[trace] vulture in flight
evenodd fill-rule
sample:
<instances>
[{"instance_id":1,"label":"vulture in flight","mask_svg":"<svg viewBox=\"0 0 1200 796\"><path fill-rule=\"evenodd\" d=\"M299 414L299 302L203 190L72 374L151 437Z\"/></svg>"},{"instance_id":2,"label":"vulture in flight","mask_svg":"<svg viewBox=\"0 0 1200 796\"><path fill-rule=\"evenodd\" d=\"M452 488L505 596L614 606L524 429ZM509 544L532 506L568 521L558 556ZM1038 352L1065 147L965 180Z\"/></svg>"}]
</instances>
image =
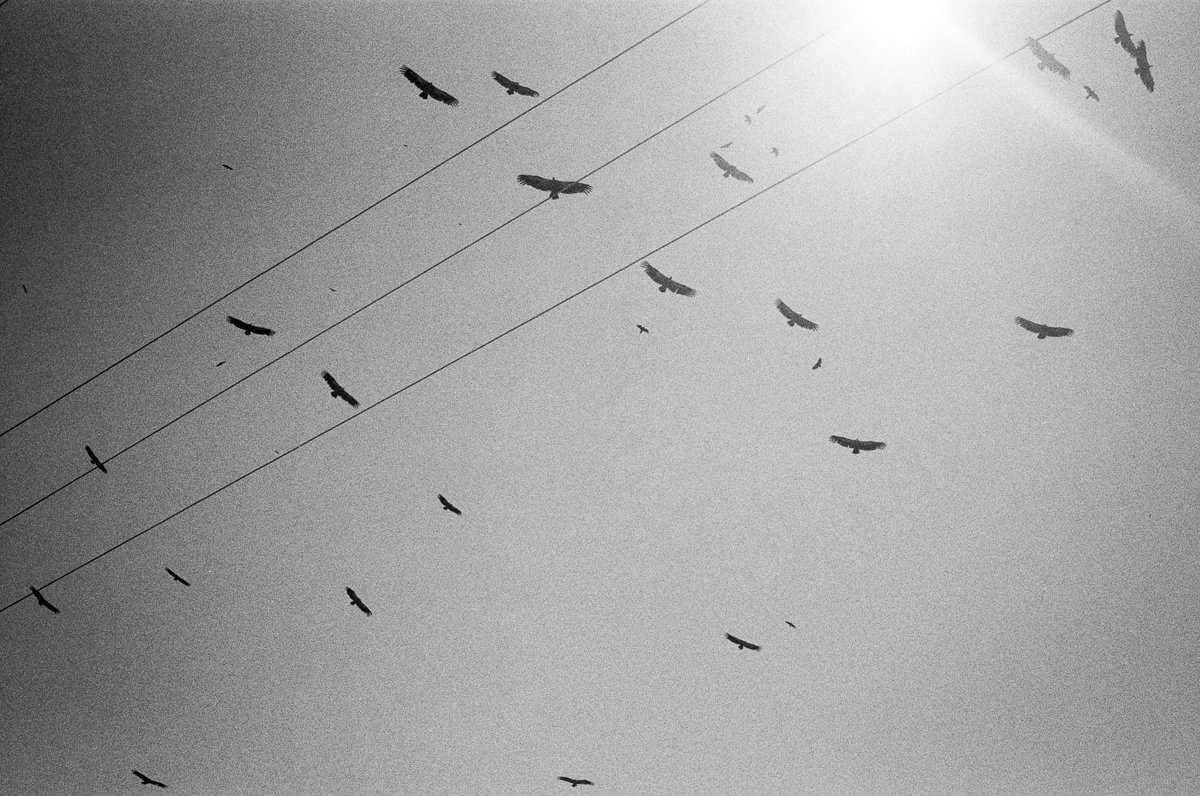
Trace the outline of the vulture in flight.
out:
<instances>
[{"instance_id":1,"label":"vulture in flight","mask_svg":"<svg viewBox=\"0 0 1200 796\"><path fill-rule=\"evenodd\" d=\"M636 324L639 331L639 334L644 333L649 333L649 329L644 326L640 324Z\"/></svg>"},{"instance_id":2,"label":"vulture in flight","mask_svg":"<svg viewBox=\"0 0 1200 796\"><path fill-rule=\"evenodd\" d=\"M370 616L372 612L360 599L352 588L346 586L346 591L350 599L352 605L357 607L368 616Z\"/></svg>"},{"instance_id":3,"label":"vulture in flight","mask_svg":"<svg viewBox=\"0 0 1200 796\"><path fill-rule=\"evenodd\" d=\"M518 183L540 190L550 192L550 199L556 199L562 194L590 193L593 186L577 181L561 181L551 178L546 178L535 175L518 175Z\"/></svg>"},{"instance_id":4,"label":"vulture in flight","mask_svg":"<svg viewBox=\"0 0 1200 796\"><path fill-rule=\"evenodd\" d=\"M817 361L812 367L811 369L814 370L820 368L822 364L822 359L820 356Z\"/></svg>"},{"instance_id":5,"label":"vulture in flight","mask_svg":"<svg viewBox=\"0 0 1200 796\"><path fill-rule=\"evenodd\" d=\"M570 783L573 788L578 785L594 785L592 781L585 779L577 779L565 776L561 776L557 779Z\"/></svg>"},{"instance_id":6,"label":"vulture in flight","mask_svg":"<svg viewBox=\"0 0 1200 796\"><path fill-rule=\"evenodd\" d=\"M1073 335L1074 330L1066 327L1053 327L1043 324L1036 323L1017 316L1015 322L1023 328L1031 332L1036 333L1039 339L1044 339L1047 337L1061 337Z\"/></svg>"},{"instance_id":7,"label":"vulture in flight","mask_svg":"<svg viewBox=\"0 0 1200 796\"><path fill-rule=\"evenodd\" d=\"M37 600L37 604L46 608L55 613L59 613L59 609L47 600L36 587L30 586L31 591Z\"/></svg>"},{"instance_id":8,"label":"vulture in flight","mask_svg":"<svg viewBox=\"0 0 1200 796\"><path fill-rule=\"evenodd\" d=\"M437 496L442 506L443 510L450 511L456 515L460 515L462 514L461 510L448 501L443 495L439 494Z\"/></svg>"},{"instance_id":9,"label":"vulture in flight","mask_svg":"<svg viewBox=\"0 0 1200 796\"><path fill-rule=\"evenodd\" d=\"M275 334L274 330L269 328L248 323L232 316L227 316L228 322L244 332L248 336L252 334L267 336L271 336Z\"/></svg>"},{"instance_id":10,"label":"vulture in flight","mask_svg":"<svg viewBox=\"0 0 1200 796\"><path fill-rule=\"evenodd\" d=\"M149 777L135 769L131 772L141 780L140 784L149 785L153 785L161 788L165 788L167 787L165 783L155 780Z\"/></svg>"},{"instance_id":11,"label":"vulture in flight","mask_svg":"<svg viewBox=\"0 0 1200 796\"><path fill-rule=\"evenodd\" d=\"M322 376L331 389L331 396L335 398L340 398L344 400L353 407L357 408L360 402L347 392L328 371L322 371Z\"/></svg>"},{"instance_id":12,"label":"vulture in flight","mask_svg":"<svg viewBox=\"0 0 1200 796\"><path fill-rule=\"evenodd\" d=\"M1115 31L1118 35L1112 40L1119 45L1131 56L1136 56L1136 47L1126 25L1122 12L1118 9L1115 14L1114 23Z\"/></svg>"},{"instance_id":13,"label":"vulture in flight","mask_svg":"<svg viewBox=\"0 0 1200 796\"><path fill-rule=\"evenodd\" d=\"M775 305L780 312L787 320L789 326L799 326L802 328L810 330L817 330L818 326L817 324L804 318L785 304L781 299L777 299Z\"/></svg>"},{"instance_id":14,"label":"vulture in flight","mask_svg":"<svg viewBox=\"0 0 1200 796\"><path fill-rule=\"evenodd\" d=\"M539 93L514 81L509 79L497 72L493 70L492 75L495 80L507 90L507 94L511 95L515 93L527 96L538 97Z\"/></svg>"},{"instance_id":15,"label":"vulture in flight","mask_svg":"<svg viewBox=\"0 0 1200 796\"><path fill-rule=\"evenodd\" d=\"M451 106L457 106L458 100L448 93L438 88L407 66L402 66L402 72L404 77L420 89L420 98L423 99L430 97Z\"/></svg>"},{"instance_id":16,"label":"vulture in flight","mask_svg":"<svg viewBox=\"0 0 1200 796\"><path fill-rule=\"evenodd\" d=\"M747 649L756 651L761 649L760 646L738 638L726 632L725 636L729 641L737 645L740 651L741 650Z\"/></svg>"},{"instance_id":17,"label":"vulture in flight","mask_svg":"<svg viewBox=\"0 0 1200 796\"><path fill-rule=\"evenodd\" d=\"M717 153L712 151L711 156L718 167L722 169L726 178L732 176L736 179L753 184L753 179L748 175L736 168Z\"/></svg>"},{"instance_id":18,"label":"vulture in flight","mask_svg":"<svg viewBox=\"0 0 1200 796\"><path fill-rule=\"evenodd\" d=\"M168 567L164 570L176 581L186 586L190 586L189 582L180 576Z\"/></svg>"},{"instance_id":19,"label":"vulture in flight","mask_svg":"<svg viewBox=\"0 0 1200 796\"><path fill-rule=\"evenodd\" d=\"M1140 40L1135 52L1136 66L1134 73L1139 76L1148 91L1153 92L1154 88L1154 80L1151 71L1151 66L1148 62L1146 46L1144 40Z\"/></svg>"},{"instance_id":20,"label":"vulture in flight","mask_svg":"<svg viewBox=\"0 0 1200 796\"><path fill-rule=\"evenodd\" d=\"M1085 85L1084 87L1086 92L1085 100L1088 99L1095 99L1098 103L1100 100L1098 94L1089 86Z\"/></svg>"},{"instance_id":21,"label":"vulture in flight","mask_svg":"<svg viewBox=\"0 0 1200 796\"><path fill-rule=\"evenodd\" d=\"M1038 59L1038 69L1043 70L1048 69L1052 72L1060 75L1065 79L1070 79L1070 70L1055 58L1053 54L1049 53L1038 41L1032 38L1027 38L1027 43L1031 50Z\"/></svg>"},{"instance_id":22,"label":"vulture in flight","mask_svg":"<svg viewBox=\"0 0 1200 796\"><path fill-rule=\"evenodd\" d=\"M85 445L85 449L92 463L102 472L107 474L107 469L94 452L89 446Z\"/></svg>"},{"instance_id":23,"label":"vulture in flight","mask_svg":"<svg viewBox=\"0 0 1200 796\"><path fill-rule=\"evenodd\" d=\"M852 454L858 454L862 449L867 451L884 449L887 445L883 442L857 440L835 435L830 436L831 441L842 446L852 448Z\"/></svg>"},{"instance_id":24,"label":"vulture in flight","mask_svg":"<svg viewBox=\"0 0 1200 796\"><path fill-rule=\"evenodd\" d=\"M796 626L793 622L785 620L786 624L793 628L796 628Z\"/></svg>"},{"instance_id":25,"label":"vulture in flight","mask_svg":"<svg viewBox=\"0 0 1200 796\"><path fill-rule=\"evenodd\" d=\"M664 275L656 269L647 261L643 261L641 264L649 277L659 285L659 291L664 293L668 291L687 297L693 297L697 294L695 290L675 281L671 278Z\"/></svg>"}]
</instances>

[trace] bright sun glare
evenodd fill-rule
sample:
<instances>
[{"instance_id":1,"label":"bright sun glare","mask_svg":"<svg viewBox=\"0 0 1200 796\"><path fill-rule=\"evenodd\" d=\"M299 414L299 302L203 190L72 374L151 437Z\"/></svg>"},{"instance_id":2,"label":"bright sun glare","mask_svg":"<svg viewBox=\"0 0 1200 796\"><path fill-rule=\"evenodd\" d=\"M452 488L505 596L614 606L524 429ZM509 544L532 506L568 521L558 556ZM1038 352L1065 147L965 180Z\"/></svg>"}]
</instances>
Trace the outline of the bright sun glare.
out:
<instances>
[{"instance_id":1,"label":"bright sun glare","mask_svg":"<svg viewBox=\"0 0 1200 796\"><path fill-rule=\"evenodd\" d=\"M875 51L885 51L892 56L919 50L936 37L940 10L945 4L944 0L859 0L857 20L869 48Z\"/></svg>"}]
</instances>

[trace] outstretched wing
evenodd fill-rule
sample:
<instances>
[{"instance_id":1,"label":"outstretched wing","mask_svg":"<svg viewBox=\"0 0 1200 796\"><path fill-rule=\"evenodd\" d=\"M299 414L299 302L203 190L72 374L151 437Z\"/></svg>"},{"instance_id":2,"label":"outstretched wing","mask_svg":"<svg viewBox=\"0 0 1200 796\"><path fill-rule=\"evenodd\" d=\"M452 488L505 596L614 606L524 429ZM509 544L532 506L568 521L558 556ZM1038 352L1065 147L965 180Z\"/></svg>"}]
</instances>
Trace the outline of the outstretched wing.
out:
<instances>
[{"instance_id":1,"label":"outstretched wing","mask_svg":"<svg viewBox=\"0 0 1200 796\"><path fill-rule=\"evenodd\" d=\"M1046 326L1048 325L1033 322L1018 316L1015 320L1017 324L1028 331L1039 335L1054 336L1066 336L1073 333L1073 330Z\"/></svg>"},{"instance_id":2,"label":"outstretched wing","mask_svg":"<svg viewBox=\"0 0 1200 796\"><path fill-rule=\"evenodd\" d=\"M458 104L458 100L448 93L438 88L433 84L423 78L412 69L405 66L401 68L403 75L412 83L418 87L423 93L434 99L449 105L454 106Z\"/></svg>"},{"instance_id":3,"label":"outstretched wing","mask_svg":"<svg viewBox=\"0 0 1200 796\"><path fill-rule=\"evenodd\" d=\"M445 510L448 510L457 515L461 515L462 512L442 495L438 493L438 499Z\"/></svg>"},{"instance_id":4,"label":"outstretched wing","mask_svg":"<svg viewBox=\"0 0 1200 796\"><path fill-rule=\"evenodd\" d=\"M868 451L873 450L878 450L886 448L886 443L875 441L857 441L859 449Z\"/></svg>"},{"instance_id":5,"label":"outstretched wing","mask_svg":"<svg viewBox=\"0 0 1200 796\"><path fill-rule=\"evenodd\" d=\"M733 636L726 632L726 638L731 642L747 649L754 650L761 650L760 646Z\"/></svg>"},{"instance_id":6,"label":"outstretched wing","mask_svg":"<svg viewBox=\"0 0 1200 796\"><path fill-rule=\"evenodd\" d=\"M546 191L553 191L557 181L535 175L522 174L517 177L518 183L533 188Z\"/></svg>"},{"instance_id":7,"label":"outstretched wing","mask_svg":"<svg viewBox=\"0 0 1200 796\"><path fill-rule=\"evenodd\" d=\"M647 261L643 261L641 264L647 275L655 282L664 286L668 286L671 280L655 268Z\"/></svg>"},{"instance_id":8,"label":"outstretched wing","mask_svg":"<svg viewBox=\"0 0 1200 796\"><path fill-rule=\"evenodd\" d=\"M1146 46L1144 40L1140 40L1135 51L1135 55L1137 66L1135 72L1141 79L1147 90L1153 92L1154 88L1154 81L1150 69L1152 68L1148 62Z\"/></svg>"},{"instance_id":9,"label":"outstretched wing","mask_svg":"<svg viewBox=\"0 0 1200 796\"><path fill-rule=\"evenodd\" d=\"M831 435L830 440L835 443L848 448L854 448L856 441L848 438L836 435Z\"/></svg>"},{"instance_id":10,"label":"outstretched wing","mask_svg":"<svg viewBox=\"0 0 1200 796\"><path fill-rule=\"evenodd\" d=\"M815 330L819 327L817 324L804 318L789 307L781 299L777 299L775 305L782 315L790 321L803 328L811 330Z\"/></svg>"},{"instance_id":11,"label":"outstretched wing","mask_svg":"<svg viewBox=\"0 0 1200 796\"><path fill-rule=\"evenodd\" d=\"M242 321L232 316L227 316L227 320L233 325L251 335L251 333L260 335L271 336L275 334L274 330L267 327L260 326Z\"/></svg>"},{"instance_id":12,"label":"outstretched wing","mask_svg":"<svg viewBox=\"0 0 1200 796\"><path fill-rule=\"evenodd\" d=\"M59 609L48 601L41 593L39 590L32 586L30 588L36 599L38 604L50 610L55 613L59 613Z\"/></svg>"},{"instance_id":13,"label":"outstretched wing","mask_svg":"<svg viewBox=\"0 0 1200 796\"><path fill-rule=\"evenodd\" d=\"M1047 63L1054 58L1039 42L1031 37L1027 37L1027 43L1034 55L1043 63Z\"/></svg>"},{"instance_id":14,"label":"outstretched wing","mask_svg":"<svg viewBox=\"0 0 1200 796\"><path fill-rule=\"evenodd\" d=\"M107 473L107 469L95 453L89 446L85 445L85 449L92 463L103 473Z\"/></svg>"},{"instance_id":15,"label":"outstretched wing","mask_svg":"<svg viewBox=\"0 0 1200 796\"><path fill-rule=\"evenodd\" d=\"M716 152L710 152L711 156L715 163L723 170L729 170L734 168L728 162Z\"/></svg>"},{"instance_id":16,"label":"outstretched wing","mask_svg":"<svg viewBox=\"0 0 1200 796\"><path fill-rule=\"evenodd\" d=\"M252 328L251 325L233 316L227 316L227 321L239 329L249 332Z\"/></svg>"},{"instance_id":17,"label":"outstretched wing","mask_svg":"<svg viewBox=\"0 0 1200 796\"><path fill-rule=\"evenodd\" d=\"M591 185L580 182L564 182L558 181L558 192L564 194L569 194L582 193L586 194L591 192L593 188Z\"/></svg>"},{"instance_id":18,"label":"outstretched wing","mask_svg":"<svg viewBox=\"0 0 1200 796\"><path fill-rule=\"evenodd\" d=\"M322 371L322 377L334 392L341 392L344 390L334 377L327 371Z\"/></svg>"},{"instance_id":19,"label":"outstretched wing","mask_svg":"<svg viewBox=\"0 0 1200 796\"><path fill-rule=\"evenodd\" d=\"M753 179L748 175L735 167L731 166L729 168L729 174L738 180L750 183L753 183Z\"/></svg>"}]
</instances>

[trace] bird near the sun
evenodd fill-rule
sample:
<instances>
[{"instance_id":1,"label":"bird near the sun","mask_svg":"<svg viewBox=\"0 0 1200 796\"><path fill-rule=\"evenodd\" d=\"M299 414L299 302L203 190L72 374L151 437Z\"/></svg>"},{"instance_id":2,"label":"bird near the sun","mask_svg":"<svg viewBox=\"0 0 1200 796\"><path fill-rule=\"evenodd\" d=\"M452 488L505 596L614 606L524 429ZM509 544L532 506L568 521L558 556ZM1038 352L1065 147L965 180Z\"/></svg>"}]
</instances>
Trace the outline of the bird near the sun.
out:
<instances>
[{"instance_id":1,"label":"bird near the sun","mask_svg":"<svg viewBox=\"0 0 1200 796\"><path fill-rule=\"evenodd\" d=\"M515 93L527 96L535 97L540 96L538 92L506 77L495 71L492 72L493 79L506 89L509 96Z\"/></svg>"},{"instance_id":2,"label":"bird near the sun","mask_svg":"<svg viewBox=\"0 0 1200 796\"><path fill-rule=\"evenodd\" d=\"M640 324L636 324L640 334L644 333L648 334L650 329Z\"/></svg>"},{"instance_id":3,"label":"bird near the sun","mask_svg":"<svg viewBox=\"0 0 1200 796\"><path fill-rule=\"evenodd\" d=\"M800 314L796 312L780 299L776 299L775 305L779 311L787 320L788 326L798 326L805 329L812 330L817 330L819 325L805 318Z\"/></svg>"},{"instance_id":4,"label":"bird near the sun","mask_svg":"<svg viewBox=\"0 0 1200 796\"><path fill-rule=\"evenodd\" d=\"M732 165L716 152L710 152L711 157L718 167L724 171L723 177L728 177L732 176L736 179L744 182L753 183L753 179L749 176Z\"/></svg>"},{"instance_id":5,"label":"bird near the sun","mask_svg":"<svg viewBox=\"0 0 1200 796\"><path fill-rule=\"evenodd\" d=\"M266 336L271 336L275 334L274 330L270 328L249 323L241 320L232 316L227 316L227 321L234 326L242 331L248 336L252 334Z\"/></svg>"},{"instance_id":6,"label":"bird near the sun","mask_svg":"<svg viewBox=\"0 0 1200 796\"><path fill-rule=\"evenodd\" d=\"M1117 34L1113 41L1121 46L1123 50L1131 56L1135 57L1137 48L1127 27L1125 20L1121 11L1117 9L1114 19L1114 27Z\"/></svg>"},{"instance_id":7,"label":"bird near the sun","mask_svg":"<svg viewBox=\"0 0 1200 796\"><path fill-rule=\"evenodd\" d=\"M1070 79L1070 72L1068 68L1056 59L1054 55L1049 52L1036 40L1031 37L1027 39L1027 44L1038 60L1038 69L1043 70L1048 69L1052 72L1061 76L1065 79Z\"/></svg>"},{"instance_id":8,"label":"bird near the sun","mask_svg":"<svg viewBox=\"0 0 1200 796\"><path fill-rule=\"evenodd\" d=\"M407 80L419 88L421 99L432 98L450 106L457 106L459 101L454 97L423 78L408 66L402 66L402 73Z\"/></svg>"},{"instance_id":9,"label":"bird near the sun","mask_svg":"<svg viewBox=\"0 0 1200 796\"><path fill-rule=\"evenodd\" d=\"M161 788L165 788L167 787L165 783L153 779L135 769L131 772L141 780L140 784L157 786Z\"/></svg>"},{"instance_id":10,"label":"bird near the sun","mask_svg":"<svg viewBox=\"0 0 1200 796\"><path fill-rule=\"evenodd\" d=\"M835 443L844 447L851 448L853 454L857 454L863 450L869 451L886 449L886 445L884 442L859 440L835 435L831 435L830 440Z\"/></svg>"},{"instance_id":11,"label":"bird near the sun","mask_svg":"<svg viewBox=\"0 0 1200 796\"><path fill-rule=\"evenodd\" d=\"M728 633L725 633L725 637L731 642L737 645L740 650L748 649L756 651L761 650L761 646L738 638Z\"/></svg>"},{"instance_id":12,"label":"bird near the sun","mask_svg":"<svg viewBox=\"0 0 1200 796\"><path fill-rule=\"evenodd\" d=\"M1074 335L1074 330L1066 327L1054 327L1043 324L1033 322L1018 316L1014 321L1023 328L1033 333L1037 334L1038 339L1044 339L1048 337L1064 337Z\"/></svg>"},{"instance_id":13,"label":"bird near the sun","mask_svg":"<svg viewBox=\"0 0 1200 796\"><path fill-rule=\"evenodd\" d=\"M1148 62L1145 40L1140 40L1135 51L1136 66L1134 73L1139 76L1143 84L1149 92L1153 92L1155 84L1151 71L1151 66Z\"/></svg>"},{"instance_id":14,"label":"bird near the sun","mask_svg":"<svg viewBox=\"0 0 1200 796\"><path fill-rule=\"evenodd\" d=\"M822 359L820 356L814 365L813 365L811 369L815 370L821 367L822 365Z\"/></svg>"},{"instance_id":15,"label":"bird near the sun","mask_svg":"<svg viewBox=\"0 0 1200 796\"><path fill-rule=\"evenodd\" d=\"M364 613L368 616L372 614L371 610L365 605L352 588L346 587L345 589L350 599L352 605L359 608Z\"/></svg>"},{"instance_id":16,"label":"bird near the sun","mask_svg":"<svg viewBox=\"0 0 1200 796\"><path fill-rule=\"evenodd\" d=\"M186 586L190 586L190 583L168 567L166 567L165 570L174 580Z\"/></svg>"},{"instance_id":17,"label":"bird near the sun","mask_svg":"<svg viewBox=\"0 0 1200 796\"><path fill-rule=\"evenodd\" d=\"M36 587L30 586L31 592L36 597L37 604L46 608L55 613L59 613L59 609L48 601Z\"/></svg>"},{"instance_id":18,"label":"bird near the sun","mask_svg":"<svg viewBox=\"0 0 1200 796\"><path fill-rule=\"evenodd\" d=\"M107 469L95 453L89 446L85 445L85 449L88 456L91 461L95 466L98 469L103 473L108 473Z\"/></svg>"},{"instance_id":19,"label":"bird near the sun","mask_svg":"<svg viewBox=\"0 0 1200 796\"><path fill-rule=\"evenodd\" d=\"M451 512L456 515L461 515L463 512L447 500L442 494L438 494L437 496L443 510Z\"/></svg>"},{"instance_id":20,"label":"bird near the sun","mask_svg":"<svg viewBox=\"0 0 1200 796\"><path fill-rule=\"evenodd\" d=\"M675 281L670 277L666 276L656 269L647 261L643 261L641 264L646 273L653 281L659 285L659 292L670 292L687 297L694 297L697 291L692 288Z\"/></svg>"},{"instance_id":21,"label":"bird near the sun","mask_svg":"<svg viewBox=\"0 0 1200 796\"><path fill-rule=\"evenodd\" d=\"M359 405L359 401L347 392L328 371L322 371L322 376L331 389L331 396L335 398L340 398L345 401L353 407L357 408Z\"/></svg>"},{"instance_id":22,"label":"bird near the sun","mask_svg":"<svg viewBox=\"0 0 1200 796\"><path fill-rule=\"evenodd\" d=\"M555 200L562 194L591 193L593 186L577 181L562 181L552 178L546 178L535 175L521 174L517 179L519 184L551 193L549 198Z\"/></svg>"},{"instance_id":23,"label":"bird near the sun","mask_svg":"<svg viewBox=\"0 0 1200 796\"><path fill-rule=\"evenodd\" d=\"M578 779L565 776L561 776L557 778L562 781L570 783L573 788L580 785L595 785L592 781L585 779Z\"/></svg>"},{"instance_id":24,"label":"bird near the sun","mask_svg":"<svg viewBox=\"0 0 1200 796\"><path fill-rule=\"evenodd\" d=\"M1085 99L1093 99L1099 102L1100 98L1099 96L1090 86L1084 85L1086 93Z\"/></svg>"}]
</instances>

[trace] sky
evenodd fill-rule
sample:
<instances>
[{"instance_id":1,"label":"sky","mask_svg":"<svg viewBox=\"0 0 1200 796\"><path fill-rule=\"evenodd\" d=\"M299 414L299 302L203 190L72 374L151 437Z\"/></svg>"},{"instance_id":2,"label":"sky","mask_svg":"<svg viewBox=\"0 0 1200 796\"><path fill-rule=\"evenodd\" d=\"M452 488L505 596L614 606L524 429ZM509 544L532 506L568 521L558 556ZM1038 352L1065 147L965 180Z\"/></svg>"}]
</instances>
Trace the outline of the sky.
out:
<instances>
[{"instance_id":1,"label":"sky","mask_svg":"<svg viewBox=\"0 0 1200 796\"><path fill-rule=\"evenodd\" d=\"M857 12L834 0L669 2L9 2L0 7L0 337L0 480L0 727L6 752L0 791L23 794L142 792L134 768L184 794L557 794L570 789L558 776L592 779L595 794L1186 794L1200 775L1198 414L1200 254L1200 6L1186 0L1108 3L1041 41L1072 73L1064 81L1024 50L937 97L940 91L1093 7L1093 0L943 2L931 16ZM1112 37L1115 10L1147 45L1156 85L1149 93ZM520 173L588 182L595 190L554 200L517 182ZM407 65L460 100L456 108L422 99L400 72ZM661 293L638 265L645 259L698 294ZM33 417L33 413L198 311L199 315ZM1074 329L1074 336L1037 340L1015 317ZM886 449L853 455L829 436L885 441ZM539 99L505 94L492 70L539 90ZM786 325L777 298L820 325L814 332ZM521 114L525 114L359 217L344 222ZM755 181L724 180L709 153L718 152ZM323 369L362 402L358 410L330 396ZM242 335L227 314L275 329L272 337ZM106 461L107 475L90 469L85 444ZM739 651L726 632L762 646ZM31 584L60 610L38 607Z\"/></svg>"}]
</instances>

